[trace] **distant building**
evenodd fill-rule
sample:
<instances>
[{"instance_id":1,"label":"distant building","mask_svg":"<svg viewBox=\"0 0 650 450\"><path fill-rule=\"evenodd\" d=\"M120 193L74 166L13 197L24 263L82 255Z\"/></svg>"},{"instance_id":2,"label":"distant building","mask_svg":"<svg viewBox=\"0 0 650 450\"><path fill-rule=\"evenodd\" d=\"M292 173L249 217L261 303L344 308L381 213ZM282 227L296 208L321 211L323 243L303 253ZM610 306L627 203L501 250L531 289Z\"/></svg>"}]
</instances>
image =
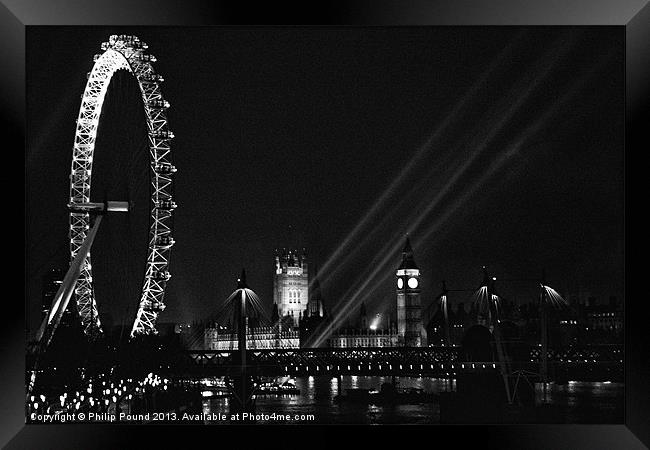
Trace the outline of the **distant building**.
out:
<instances>
[{"instance_id":1,"label":"distant building","mask_svg":"<svg viewBox=\"0 0 650 450\"><path fill-rule=\"evenodd\" d=\"M316 331L325 326L325 323L328 319L324 308L320 285L317 276L314 276L312 286L309 290L309 295L308 308L305 310L300 318L299 328L300 334L300 343L301 347L313 345L311 339Z\"/></svg>"},{"instance_id":2,"label":"distant building","mask_svg":"<svg viewBox=\"0 0 650 450\"><path fill-rule=\"evenodd\" d=\"M328 342L328 347L335 348L366 347L398 347L398 335L395 329L382 330L380 329L375 330L347 329L340 329L329 337Z\"/></svg>"},{"instance_id":3,"label":"distant building","mask_svg":"<svg viewBox=\"0 0 650 450\"><path fill-rule=\"evenodd\" d=\"M297 250L293 250L278 252L276 249L275 258L274 295L273 302L277 307L279 316L282 318L286 316L291 317L292 327L298 327L300 318L304 311L308 309L309 297L309 274L306 254L304 248L302 254L299 255Z\"/></svg>"},{"instance_id":4,"label":"distant building","mask_svg":"<svg viewBox=\"0 0 650 450\"><path fill-rule=\"evenodd\" d=\"M351 326L340 328L330 335L327 342L328 347L337 348L364 347L395 347L399 345L399 337L397 332L397 328L389 325L386 329L382 329L378 328L380 324L373 323L369 324L365 307L363 302L359 311L359 315L355 326Z\"/></svg>"},{"instance_id":5,"label":"distant building","mask_svg":"<svg viewBox=\"0 0 650 450\"><path fill-rule=\"evenodd\" d=\"M239 346L239 331L245 329L247 349L299 348L299 331L290 326L283 326L283 318L278 318L278 305L274 303L273 322L270 326L264 323L263 312L258 308L260 300L257 296L248 286L246 282L246 273L243 269L241 274L237 281L237 288L228 299L233 300L233 318L234 326L223 326L216 321L204 328L203 333L203 347L207 350L237 350ZM246 311L246 317L241 316L241 308L236 306L240 301L245 305ZM291 326L293 322L290 315L285 316Z\"/></svg>"},{"instance_id":6,"label":"distant building","mask_svg":"<svg viewBox=\"0 0 650 450\"><path fill-rule=\"evenodd\" d=\"M471 325L471 320L464 308L464 303L460 302L455 312L449 306L448 311L449 340L451 345L460 345L466 329ZM445 323L443 311L438 307L428 323L426 327L427 337L427 342L429 346L446 345L445 327Z\"/></svg>"},{"instance_id":7,"label":"distant building","mask_svg":"<svg viewBox=\"0 0 650 450\"><path fill-rule=\"evenodd\" d=\"M317 276L315 276L312 284L312 288L308 290L308 296L309 298L307 312L302 316L311 317L324 317L325 314L320 284Z\"/></svg>"},{"instance_id":8,"label":"distant building","mask_svg":"<svg viewBox=\"0 0 650 450\"><path fill-rule=\"evenodd\" d=\"M561 347L577 343L595 344L600 343L621 343L623 338L623 306L614 296L610 297L608 304L598 304L596 296L587 296L583 302L578 296L569 294L570 300L567 305L558 305L554 307L548 308L548 333L549 345ZM502 322L510 320L516 325L518 334L524 341L531 343L538 343L540 338L540 310L538 302L531 302L512 308L510 313L507 308L503 308Z\"/></svg>"},{"instance_id":9,"label":"distant building","mask_svg":"<svg viewBox=\"0 0 650 450\"><path fill-rule=\"evenodd\" d=\"M268 349L291 348L298 348L300 343L299 335L299 331L295 329L280 330L279 327L254 327L247 330L246 349ZM204 334L204 350L238 350L238 344L237 334L226 327L217 325L205 329Z\"/></svg>"},{"instance_id":10,"label":"distant building","mask_svg":"<svg viewBox=\"0 0 650 450\"><path fill-rule=\"evenodd\" d=\"M586 319L585 324L590 330L609 332L621 332L623 328L623 313L622 306L618 303L617 298L613 296L609 298L609 303L604 305L598 305L595 301L591 301L589 306L585 307L585 313Z\"/></svg>"}]
</instances>

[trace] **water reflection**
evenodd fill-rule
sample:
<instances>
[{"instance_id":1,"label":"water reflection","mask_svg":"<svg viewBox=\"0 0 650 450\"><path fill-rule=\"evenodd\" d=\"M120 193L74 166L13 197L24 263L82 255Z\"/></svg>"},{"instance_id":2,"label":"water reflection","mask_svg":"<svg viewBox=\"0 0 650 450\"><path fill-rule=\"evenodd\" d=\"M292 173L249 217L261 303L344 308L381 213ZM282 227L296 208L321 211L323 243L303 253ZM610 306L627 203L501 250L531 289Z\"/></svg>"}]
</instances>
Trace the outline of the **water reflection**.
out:
<instances>
[{"instance_id":1,"label":"water reflection","mask_svg":"<svg viewBox=\"0 0 650 450\"><path fill-rule=\"evenodd\" d=\"M331 394L330 397L334 397L339 394L339 390L338 379L337 377L333 377L331 380L329 393Z\"/></svg>"},{"instance_id":2,"label":"water reflection","mask_svg":"<svg viewBox=\"0 0 650 450\"><path fill-rule=\"evenodd\" d=\"M535 385L538 403L545 403L553 405L558 409L562 423L623 423L624 384L607 382L586 382L570 381L566 384L562 385L554 383L548 383L545 392L542 384Z\"/></svg>"},{"instance_id":3,"label":"water reflection","mask_svg":"<svg viewBox=\"0 0 650 450\"><path fill-rule=\"evenodd\" d=\"M300 395L265 396L256 396L256 413L269 414L314 414L316 423L346 423L363 424L416 423L421 424L440 423L440 410L439 403L404 405L373 405L342 403L336 403L335 398L347 389L363 389L378 390L381 385L392 381L392 377L352 376L334 377L324 376L296 377L295 384L300 391ZM546 402L552 404L559 412L557 423L622 423L623 415L623 385L619 383L602 383L570 382L566 385L548 384L546 392ZM422 378L396 377L395 380L400 388L413 388L422 389L427 392L437 393L455 390L455 380L443 378ZM206 414L229 413L228 398L212 398L203 400L202 411ZM535 384L537 404L543 403L544 395L541 384ZM282 421L270 423L287 423Z\"/></svg>"}]
</instances>

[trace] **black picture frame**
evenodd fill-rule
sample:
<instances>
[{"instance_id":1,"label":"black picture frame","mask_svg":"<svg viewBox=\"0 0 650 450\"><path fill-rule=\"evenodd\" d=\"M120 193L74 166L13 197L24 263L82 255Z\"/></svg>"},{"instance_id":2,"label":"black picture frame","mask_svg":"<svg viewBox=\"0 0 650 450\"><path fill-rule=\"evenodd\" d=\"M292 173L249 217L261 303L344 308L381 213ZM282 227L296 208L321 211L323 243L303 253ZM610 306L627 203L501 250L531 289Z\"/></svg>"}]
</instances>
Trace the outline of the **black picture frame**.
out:
<instances>
[{"instance_id":1,"label":"black picture frame","mask_svg":"<svg viewBox=\"0 0 650 450\"><path fill-rule=\"evenodd\" d=\"M636 223L634 209L646 202L634 202L637 159L648 152L648 105L650 96L650 6L646 0L573 0L569 1L503 0L388 1L306 2L292 6L270 2L261 8L236 2L149 0L80 1L44 0L2 0L0 7L1 114L6 154L19 155L25 141L25 31L31 25L149 25L204 26L279 24L369 26L468 25L608 25L625 27L626 39L626 210L626 249L635 236L629 225ZM287 447L319 444L344 445L353 439L369 447L385 444L391 439L393 445L434 445L452 441L454 446L477 444L491 448L614 449L646 448L650 443L650 370L649 353L643 344L649 335L644 308L645 297L630 289L644 280L638 266L626 263L625 358L625 425L527 425L396 427L340 427L353 433L340 433L331 426L257 426L252 434L243 426L224 427L99 425L26 425L24 410L24 313L22 301L12 294L6 294L1 344L2 362L0 366L0 443L10 448L134 448L139 440L149 447L180 440L189 448L192 441L222 443L227 439L241 439L235 448L248 448L257 445ZM4 206L16 210L11 198ZM6 274L5 285L17 277ZM14 169L22 165L18 155ZM15 186L6 191L15 193Z\"/></svg>"}]
</instances>

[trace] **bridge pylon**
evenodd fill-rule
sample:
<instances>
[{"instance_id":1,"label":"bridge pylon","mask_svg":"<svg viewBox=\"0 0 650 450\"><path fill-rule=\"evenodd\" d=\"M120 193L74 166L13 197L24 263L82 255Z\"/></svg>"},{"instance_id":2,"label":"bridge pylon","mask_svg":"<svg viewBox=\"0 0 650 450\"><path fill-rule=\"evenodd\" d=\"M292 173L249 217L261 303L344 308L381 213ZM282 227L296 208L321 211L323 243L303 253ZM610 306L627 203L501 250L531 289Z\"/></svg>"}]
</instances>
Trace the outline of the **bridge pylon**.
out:
<instances>
[{"instance_id":1,"label":"bridge pylon","mask_svg":"<svg viewBox=\"0 0 650 450\"><path fill-rule=\"evenodd\" d=\"M237 289L232 297L234 303L233 314L233 323L237 324L237 335L238 347L237 351L232 354L233 359L232 363L236 370L232 382L233 398L234 396L233 408L234 412L252 412L255 408L253 395L255 385L248 366L247 349L248 313L247 303L252 301L251 294L255 294L247 287L245 269L242 269L241 274L237 281Z\"/></svg>"}]
</instances>

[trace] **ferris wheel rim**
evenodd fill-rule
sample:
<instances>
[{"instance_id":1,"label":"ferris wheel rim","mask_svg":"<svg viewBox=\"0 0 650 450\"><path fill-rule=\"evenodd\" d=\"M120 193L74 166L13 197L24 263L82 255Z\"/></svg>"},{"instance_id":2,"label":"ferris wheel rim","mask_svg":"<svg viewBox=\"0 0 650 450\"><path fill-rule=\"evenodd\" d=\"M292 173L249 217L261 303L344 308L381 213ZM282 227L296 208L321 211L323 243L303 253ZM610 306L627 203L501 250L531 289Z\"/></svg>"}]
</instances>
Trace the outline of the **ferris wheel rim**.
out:
<instances>
[{"instance_id":1,"label":"ferris wheel rim","mask_svg":"<svg viewBox=\"0 0 650 450\"><path fill-rule=\"evenodd\" d=\"M77 120L70 178L70 206L90 201L93 159L97 134L104 98L113 76L119 70L126 70L133 75L139 86L147 124L151 190L149 239L144 282L130 335L156 333L157 315L165 309L164 296L166 284L171 276L168 270L171 247L173 243L171 217L176 204L172 199L172 176L176 170L171 161L171 149L170 140L174 137L168 126L166 114L169 103L164 99L160 85L163 80L150 64L156 61L155 57L144 52L148 46L133 35L112 35L108 42L102 43L103 54L94 55L94 64L84 90ZM96 301L92 279L91 254L87 255L75 288L76 305L85 334L93 339L103 332ZM91 214L70 208L70 251L72 259L76 256L90 226Z\"/></svg>"}]
</instances>

